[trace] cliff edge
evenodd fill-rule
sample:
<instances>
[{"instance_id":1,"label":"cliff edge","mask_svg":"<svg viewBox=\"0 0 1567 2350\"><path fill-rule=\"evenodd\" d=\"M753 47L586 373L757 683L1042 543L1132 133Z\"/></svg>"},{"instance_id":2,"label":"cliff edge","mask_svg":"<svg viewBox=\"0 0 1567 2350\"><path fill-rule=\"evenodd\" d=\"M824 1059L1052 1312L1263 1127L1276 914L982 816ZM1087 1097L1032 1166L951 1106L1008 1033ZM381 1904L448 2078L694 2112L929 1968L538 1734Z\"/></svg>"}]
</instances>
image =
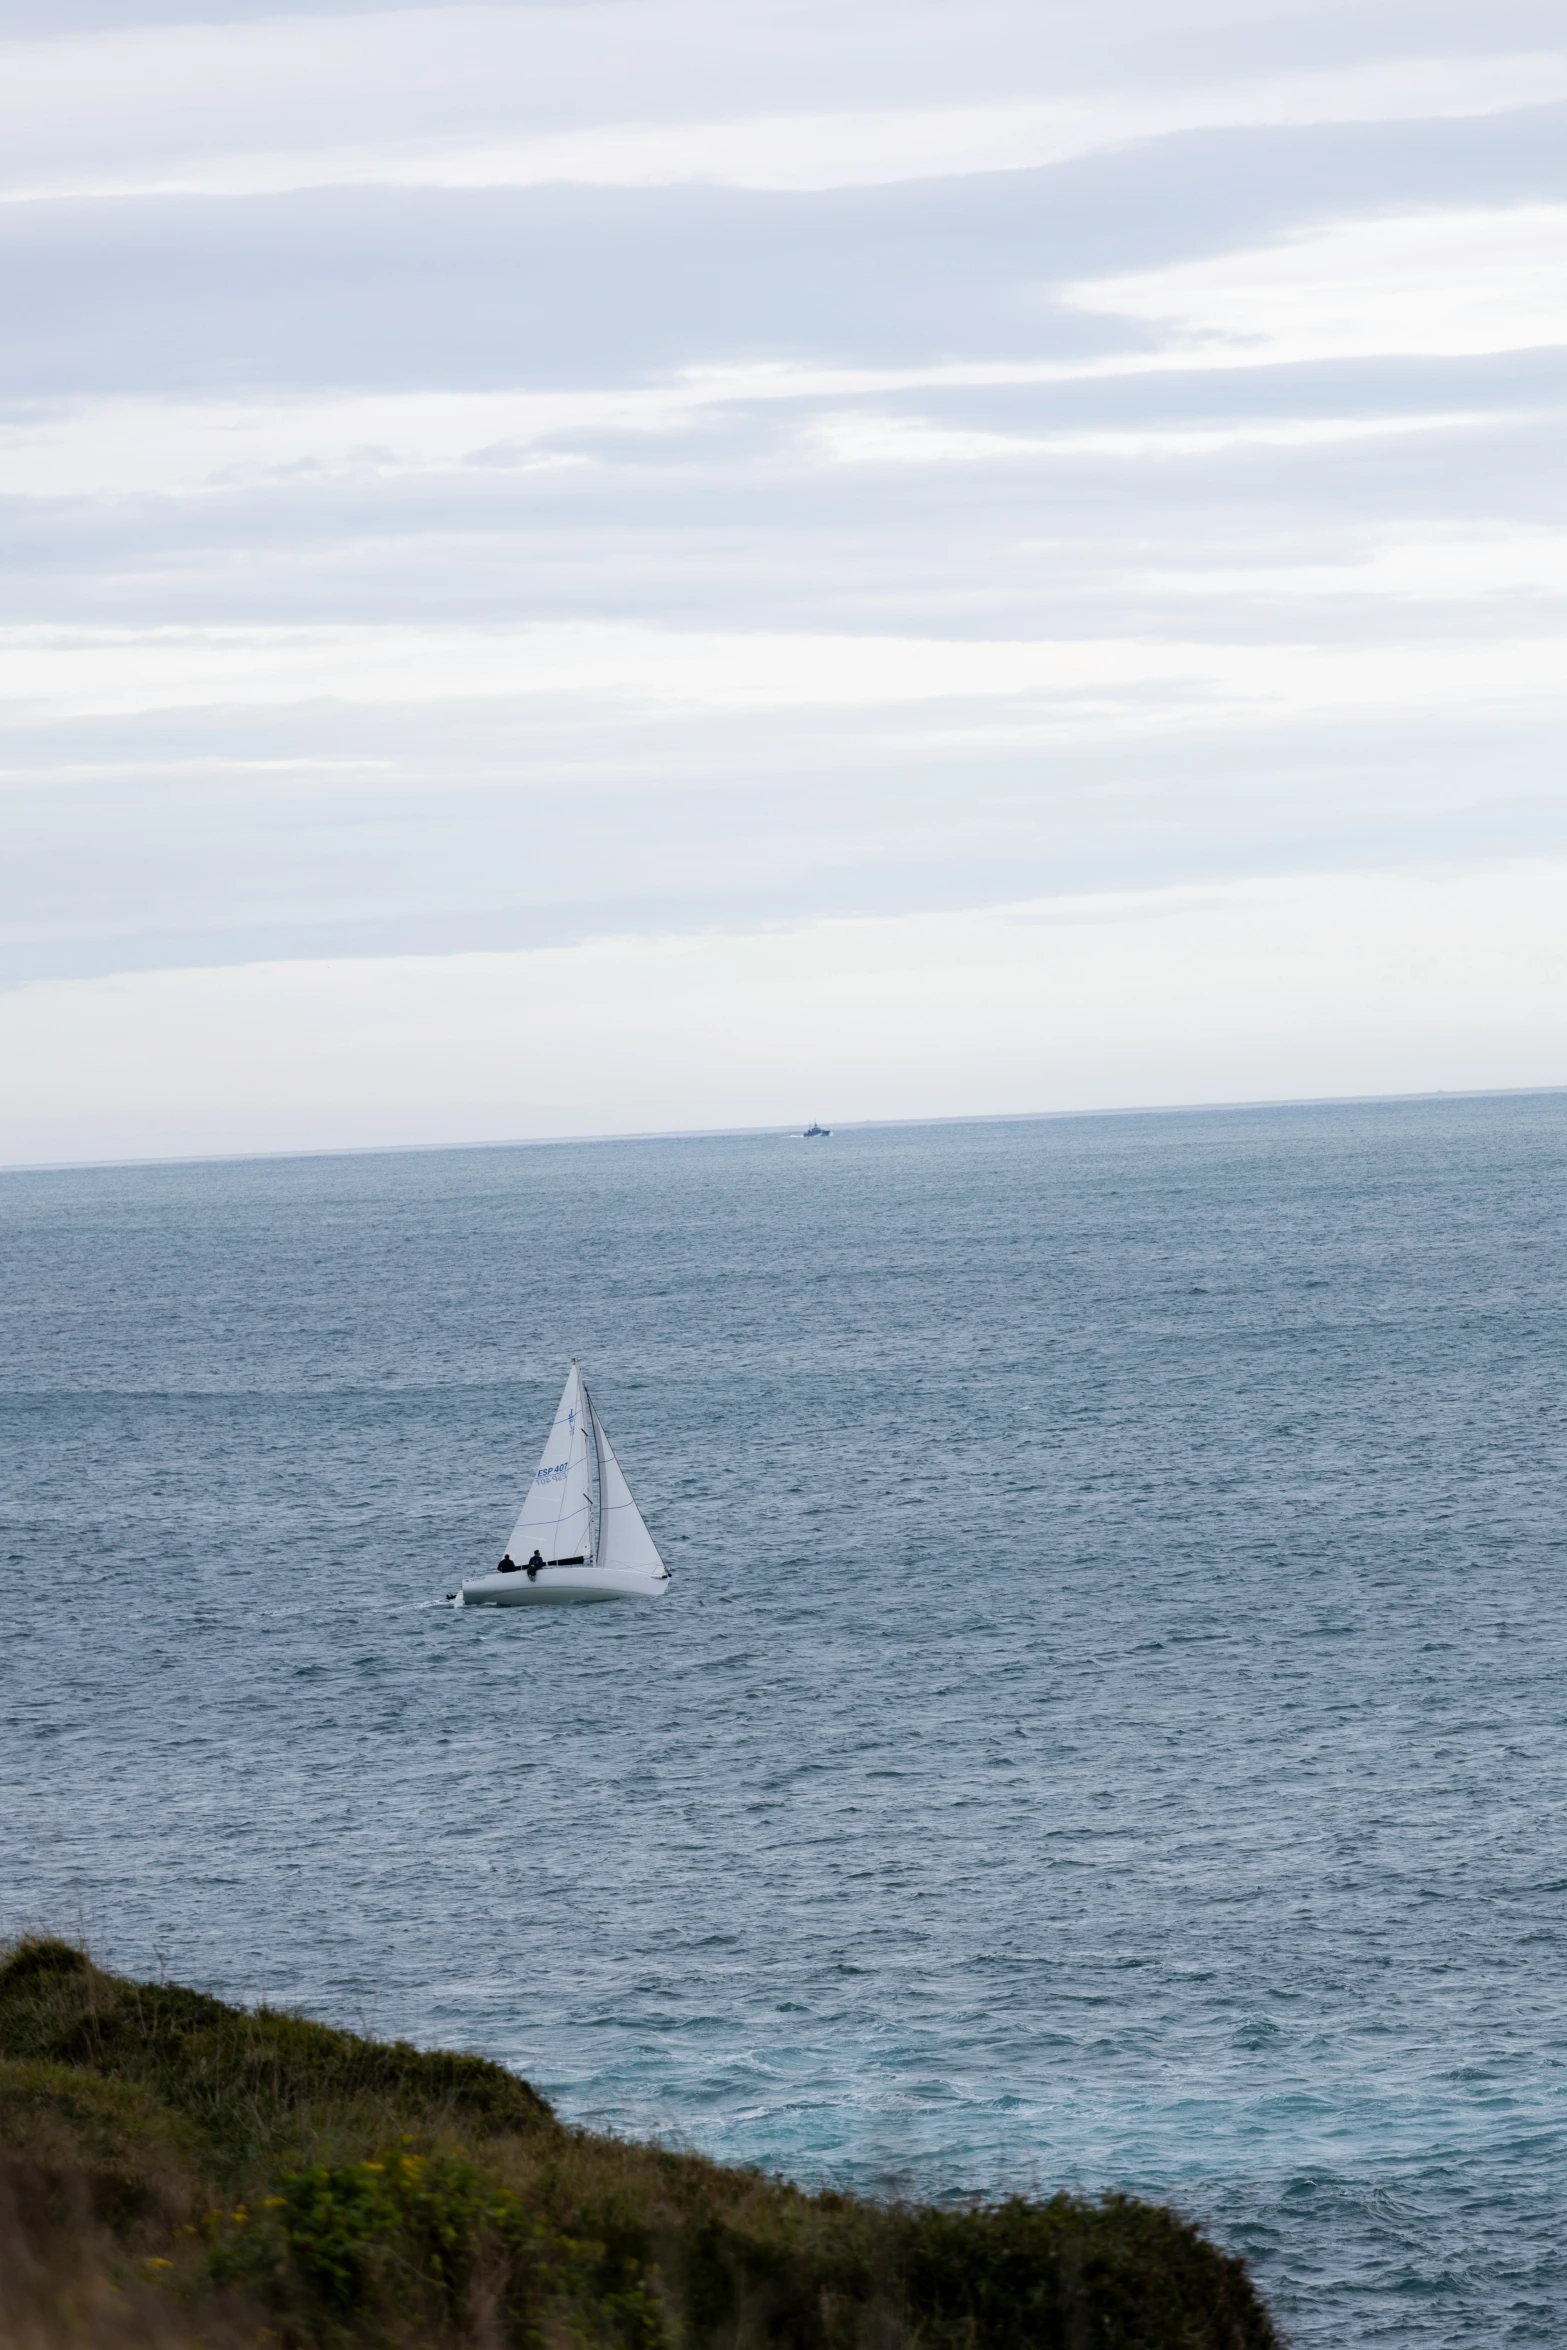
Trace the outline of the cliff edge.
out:
<instances>
[{"instance_id":1,"label":"cliff edge","mask_svg":"<svg viewBox=\"0 0 1567 2350\"><path fill-rule=\"evenodd\" d=\"M962 2209L875 2203L565 2126L528 2084L492 2062L369 2039L270 2010L244 2011L189 1989L121 1980L60 1940L27 1939L0 1960L0 2343L16 2350L196 2350L355 2350L375 2345L517 2350L1098 2350L1281 2350L1281 2341L1243 2266L1172 2211L1122 2197L1057 2197Z\"/></svg>"}]
</instances>

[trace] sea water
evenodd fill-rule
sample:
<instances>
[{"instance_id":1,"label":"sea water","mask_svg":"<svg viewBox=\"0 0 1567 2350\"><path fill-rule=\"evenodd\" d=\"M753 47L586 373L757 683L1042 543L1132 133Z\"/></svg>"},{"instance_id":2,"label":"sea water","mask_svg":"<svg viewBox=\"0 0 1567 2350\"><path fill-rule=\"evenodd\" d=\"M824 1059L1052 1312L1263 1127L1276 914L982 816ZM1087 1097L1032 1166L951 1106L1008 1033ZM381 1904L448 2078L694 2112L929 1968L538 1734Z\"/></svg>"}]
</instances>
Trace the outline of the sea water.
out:
<instances>
[{"instance_id":1,"label":"sea water","mask_svg":"<svg viewBox=\"0 0 1567 2350\"><path fill-rule=\"evenodd\" d=\"M1118 2186L1174 2201L1243 2252L1302 2350L1567 2340L1567 1098L1559 1095L556 1147L18 1175L1 1178L5 1609L0 1655L0 1924L83 1932L108 1962L504 2060L578 2119L853 2188L946 2197ZM570 1613L452 1610L441 1596L498 1557L575 1352L675 1579L667 1601Z\"/></svg>"}]
</instances>

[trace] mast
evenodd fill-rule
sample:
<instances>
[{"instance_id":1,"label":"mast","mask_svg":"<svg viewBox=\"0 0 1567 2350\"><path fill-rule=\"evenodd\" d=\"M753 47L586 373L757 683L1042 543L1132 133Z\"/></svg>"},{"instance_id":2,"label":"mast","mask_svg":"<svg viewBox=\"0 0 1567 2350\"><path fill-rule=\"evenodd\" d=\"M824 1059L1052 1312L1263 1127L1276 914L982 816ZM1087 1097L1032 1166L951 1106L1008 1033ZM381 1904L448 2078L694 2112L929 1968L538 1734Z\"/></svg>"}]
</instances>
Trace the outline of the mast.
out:
<instances>
[{"instance_id":1,"label":"mast","mask_svg":"<svg viewBox=\"0 0 1567 2350\"><path fill-rule=\"evenodd\" d=\"M598 1417L590 1396L579 1370L579 1385L591 1435L595 1486L598 1497L597 1521L592 1548L594 1566L600 1566L602 1562L607 1516L605 1505L603 1460L600 1446Z\"/></svg>"}]
</instances>

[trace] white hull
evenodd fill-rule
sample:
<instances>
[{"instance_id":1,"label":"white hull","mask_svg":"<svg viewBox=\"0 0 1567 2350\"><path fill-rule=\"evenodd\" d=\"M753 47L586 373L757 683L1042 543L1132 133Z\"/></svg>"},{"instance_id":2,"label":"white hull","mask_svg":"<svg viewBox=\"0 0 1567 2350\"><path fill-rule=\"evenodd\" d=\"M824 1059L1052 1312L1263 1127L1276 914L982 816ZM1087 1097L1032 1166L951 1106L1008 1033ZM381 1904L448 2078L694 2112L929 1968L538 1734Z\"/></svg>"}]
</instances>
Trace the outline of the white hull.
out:
<instances>
[{"instance_id":1,"label":"white hull","mask_svg":"<svg viewBox=\"0 0 1567 2350\"><path fill-rule=\"evenodd\" d=\"M613 1600L662 1598L669 1589L670 1575L632 1568L545 1565L531 1579L525 1569L504 1574L494 1573L465 1581L458 1596L462 1605L533 1606L591 1605Z\"/></svg>"}]
</instances>

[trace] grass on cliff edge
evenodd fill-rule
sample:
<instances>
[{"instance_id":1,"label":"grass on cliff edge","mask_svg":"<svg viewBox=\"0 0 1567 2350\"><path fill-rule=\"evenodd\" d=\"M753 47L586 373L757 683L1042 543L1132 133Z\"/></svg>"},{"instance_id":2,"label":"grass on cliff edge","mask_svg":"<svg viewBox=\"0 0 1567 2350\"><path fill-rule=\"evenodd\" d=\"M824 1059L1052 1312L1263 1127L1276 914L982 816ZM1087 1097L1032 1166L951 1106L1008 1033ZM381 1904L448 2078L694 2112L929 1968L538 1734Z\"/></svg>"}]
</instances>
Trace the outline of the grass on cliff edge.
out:
<instances>
[{"instance_id":1,"label":"grass on cliff edge","mask_svg":"<svg viewBox=\"0 0 1567 2350\"><path fill-rule=\"evenodd\" d=\"M259 2344L270 2350L474 2344L488 2350L1083 2350L1279 2350L1279 2338L1243 2267L1170 2211L1116 2196L943 2209L807 2193L759 2173L565 2127L527 2083L488 2061L376 2041L269 2010L245 2012L193 1991L112 1977L64 1942L30 1938L0 1957L0 2344L8 2350Z\"/></svg>"}]
</instances>

